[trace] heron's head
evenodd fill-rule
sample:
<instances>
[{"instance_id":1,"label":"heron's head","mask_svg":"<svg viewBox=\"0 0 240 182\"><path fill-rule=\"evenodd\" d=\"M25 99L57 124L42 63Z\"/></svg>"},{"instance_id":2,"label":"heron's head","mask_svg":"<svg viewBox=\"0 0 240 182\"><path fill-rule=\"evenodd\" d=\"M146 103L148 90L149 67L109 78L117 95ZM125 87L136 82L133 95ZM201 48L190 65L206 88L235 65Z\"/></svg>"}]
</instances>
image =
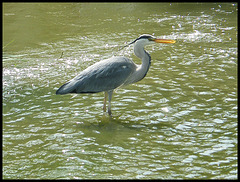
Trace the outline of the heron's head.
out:
<instances>
[{"instance_id":1,"label":"heron's head","mask_svg":"<svg viewBox=\"0 0 240 182\"><path fill-rule=\"evenodd\" d=\"M135 43L138 44L143 44L143 46L154 43L174 43L177 41L165 39L159 39L151 35L145 34L143 35L142 35L129 44L128 45Z\"/></svg>"}]
</instances>

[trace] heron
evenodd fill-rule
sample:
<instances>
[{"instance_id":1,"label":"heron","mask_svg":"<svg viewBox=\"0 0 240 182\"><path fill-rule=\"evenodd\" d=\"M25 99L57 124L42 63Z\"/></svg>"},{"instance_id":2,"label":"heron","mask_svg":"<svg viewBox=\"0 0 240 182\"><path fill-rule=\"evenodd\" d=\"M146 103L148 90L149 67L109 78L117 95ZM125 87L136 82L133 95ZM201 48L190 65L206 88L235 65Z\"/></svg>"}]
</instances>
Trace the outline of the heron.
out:
<instances>
[{"instance_id":1,"label":"heron","mask_svg":"<svg viewBox=\"0 0 240 182\"><path fill-rule=\"evenodd\" d=\"M105 92L104 96L103 111L106 112L106 104L108 98L108 109L107 111L110 116L112 116L111 106L111 102L114 89L137 82L143 79L146 75L149 69L151 62L151 58L149 54L144 49L145 46L150 44L157 43L175 43L175 40L164 39L160 39L148 34L145 34L140 36L136 39L124 47L134 44L134 52L137 57L141 59L142 63L139 65L135 64L132 60L126 57L120 56L115 56L108 59L103 60L92 65L84 70L78 75L60 87L56 92L56 94L65 94L72 93L77 94L88 93L92 93Z\"/></svg>"}]
</instances>

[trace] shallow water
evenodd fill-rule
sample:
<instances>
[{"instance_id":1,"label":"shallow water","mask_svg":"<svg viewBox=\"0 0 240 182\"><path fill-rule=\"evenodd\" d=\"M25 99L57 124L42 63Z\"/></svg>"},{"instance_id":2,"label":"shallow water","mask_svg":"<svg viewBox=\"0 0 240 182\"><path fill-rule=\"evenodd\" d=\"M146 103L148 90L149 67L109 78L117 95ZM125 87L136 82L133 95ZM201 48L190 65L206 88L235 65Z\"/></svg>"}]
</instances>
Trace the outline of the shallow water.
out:
<instances>
[{"instance_id":1,"label":"shallow water","mask_svg":"<svg viewBox=\"0 0 240 182\"><path fill-rule=\"evenodd\" d=\"M227 3L149 3L3 3L3 10L3 141L3 179L10 179L237 179L237 41L237 4ZM146 46L146 50L151 54L152 64L146 77L138 83L117 89L114 94L112 104L113 117L109 118L102 111L104 93L76 95L54 95L57 89L84 69L96 62L115 55L122 55L132 58L136 63L141 64L133 53L133 47L119 49L145 32L159 37L177 40L175 44Z\"/></svg>"}]
</instances>

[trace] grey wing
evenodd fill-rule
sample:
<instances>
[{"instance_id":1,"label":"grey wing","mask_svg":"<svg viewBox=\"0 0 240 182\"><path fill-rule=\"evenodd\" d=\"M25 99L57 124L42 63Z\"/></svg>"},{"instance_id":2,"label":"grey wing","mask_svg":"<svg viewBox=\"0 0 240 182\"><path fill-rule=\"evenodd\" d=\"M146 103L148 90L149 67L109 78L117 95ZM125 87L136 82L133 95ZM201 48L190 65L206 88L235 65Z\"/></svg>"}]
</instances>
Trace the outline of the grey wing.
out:
<instances>
[{"instance_id":1,"label":"grey wing","mask_svg":"<svg viewBox=\"0 0 240 182\"><path fill-rule=\"evenodd\" d=\"M104 91L112 90L122 85L132 74L136 69L136 65L130 60L124 57L115 57L97 63L91 66L85 70L73 79L65 84L61 87L60 87L56 93L56 94L77 93L94 93Z\"/></svg>"}]
</instances>

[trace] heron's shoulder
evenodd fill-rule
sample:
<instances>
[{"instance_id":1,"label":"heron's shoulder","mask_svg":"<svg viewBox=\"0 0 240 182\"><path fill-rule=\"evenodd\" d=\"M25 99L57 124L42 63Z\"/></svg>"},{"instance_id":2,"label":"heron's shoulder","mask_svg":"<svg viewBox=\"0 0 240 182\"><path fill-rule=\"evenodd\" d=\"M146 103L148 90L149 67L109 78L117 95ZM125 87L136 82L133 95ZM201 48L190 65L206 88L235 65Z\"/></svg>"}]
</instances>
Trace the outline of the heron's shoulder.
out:
<instances>
[{"instance_id":1,"label":"heron's shoulder","mask_svg":"<svg viewBox=\"0 0 240 182\"><path fill-rule=\"evenodd\" d=\"M101 62L111 62L109 63L114 62L131 62L132 64L132 60L129 59L129 58L122 56L113 56L113 57L100 61Z\"/></svg>"},{"instance_id":2,"label":"heron's shoulder","mask_svg":"<svg viewBox=\"0 0 240 182\"><path fill-rule=\"evenodd\" d=\"M120 65L125 65L134 66L135 68L135 63L130 59L126 57L120 56L115 56L117 57L112 57L108 59L107 59L103 61L109 64L113 64L117 66Z\"/></svg>"},{"instance_id":3,"label":"heron's shoulder","mask_svg":"<svg viewBox=\"0 0 240 182\"><path fill-rule=\"evenodd\" d=\"M125 65L131 67L135 67L135 66L134 62L126 57L122 57L118 56L120 57L113 57L106 59L105 59L94 64L87 69L92 69L106 69L107 67L111 67L111 68L120 66Z\"/></svg>"}]
</instances>

